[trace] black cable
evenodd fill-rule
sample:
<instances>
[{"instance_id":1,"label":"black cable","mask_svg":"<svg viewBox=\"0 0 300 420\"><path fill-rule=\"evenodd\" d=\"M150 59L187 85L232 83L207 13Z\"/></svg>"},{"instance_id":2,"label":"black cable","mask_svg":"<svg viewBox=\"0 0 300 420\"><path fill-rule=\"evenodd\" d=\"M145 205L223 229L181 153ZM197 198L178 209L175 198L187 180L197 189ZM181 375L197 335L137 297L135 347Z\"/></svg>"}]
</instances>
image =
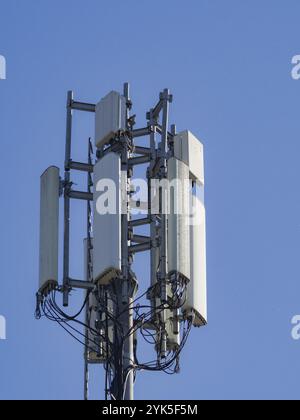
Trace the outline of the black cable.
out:
<instances>
[{"instance_id":1,"label":"black cable","mask_svg":"<svg viewBox=\"0 0 300 420\"><path fill-rule=\"evenodd\" d=\"M45 302L45 307L48 311L48 313L45 312L45 316L52 321L57 321L60 325L63 324L67 325L71 329L79 335L87 339L88 342L93 343L97 348L99 345L99 343L91 339L81 332L79 331L69 324L70 321L61 318L56 315L59 315L55 312L55 308L51 307L51 303L48 301ZM69 334L90 351L94 351L94 349L89 346L88 346L80 340L75 337L74 334ZM105 337L100 335L100 337L105 341ZM51 316L48 316L50 312ZM73 320L74 323L77 320ZM67 330L66 326L64 329Z\"/></svg>"},{"instance_id":2,"label":"black cable","mask_svg":"<svg viewBox=\"0 0 300 420\"><path fill-rule=\"evenodd\" d=\"M97 297L99 312L105 316L105 330L104 335L90 325L77 319L82 313L87 304L91 292L87 293L86 299L78 312L74 315L67 315L56 302L56 290L47 297L43 298L36 309L36 316L45 317L59 324L70 336L87 349L94 351L90 345L99 346L98 338L107 343L105 353L106 358L104 367L105 371L105 388L106 400L110 394L111 399L124 399L126 387L129 376L132 372L135 381L137 371L146 370L156 372L161 371L169 375L177 374L179 357L184 348L191 330L192 324L191 320L187 320L181 331L182 338L179 346L173 351L169 351L164 359L160 358L158 353L157 359L143 363L139 363L136 345L134 347L134 359L131 366L123 372L124 345L127 339L139 331L143 339L148 343L155 346L158 352L161 345L162 333L165 327L160 317L161 313L167 310L173 312L182 308L187 300L187 289L186 284L180 279L167 283L171 288L172 293L167 302L158 306L140 304L141 299L159 287L159 283L152 286L144 293L131 302L119 312L115 312L118 307L118 301L114 285L112 285L109 298L116 308L109 311L107 291L104 300L99 289ZM128 331L124 331L120 319L128 311L133 311L135 315L134 324ZM86 335L74 327L70 323L77 324L85 328ZM113 328L114 334L113 343L109 339L109 328ZM87 340L85 344L75 335L79 335ZM112 381L112 371L119 372ZM115 394L118 388L118 395ZM108 325L109 320L112 325Z\"/></svg>"}]
</instances>

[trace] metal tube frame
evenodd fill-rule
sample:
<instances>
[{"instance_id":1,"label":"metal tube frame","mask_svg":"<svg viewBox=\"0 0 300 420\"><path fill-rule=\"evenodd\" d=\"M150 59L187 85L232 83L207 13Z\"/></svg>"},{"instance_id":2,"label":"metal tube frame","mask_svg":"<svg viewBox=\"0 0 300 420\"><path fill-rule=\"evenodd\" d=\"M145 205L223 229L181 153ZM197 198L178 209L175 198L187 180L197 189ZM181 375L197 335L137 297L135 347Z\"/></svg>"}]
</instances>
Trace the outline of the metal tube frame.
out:
<instances>
[{"instance_id":1,"label":"metal tube frame","mask_svg":"<svg viewBox=\"0 0 300 420\"><path fill-rule=\"evenodd\" d=\"M156 175L161 179L167 178L167 162L176 128L172 126L171 132L168 131L169 119L169 105L172 100L169 89L165 89L160 95L159 102L147 113L148 127L133 130L130 121L130 111L131 105L129 89L127 82L124 86L124 95L127 101L126 126L128 131L121 134L121 137L106 150L97 150L97 156L103 156L111 151L120 152L122 162L122 170L128 174L126 182L127 188L132 169L137 165L150 164L147 171L149 202L149 213L147 217L131 220L131 212L129 206L129 187L126 193L126 204L128 211L122 215L122 273L120 278L116 283L118 306L116 310L123 314L120 321L123 326L124 336L133 326L133 313L132 309L125 311L121 308L131 308L135 288L131 270L132 256L137 253L151 251L151 287L160 282L160 296L148 296L154 309L158 298L163 305L167 300L167 277L168 273L167 260L167 218L165 214L153 215L151 210L151 181ZM93 194L91 190L93 167L92 157L93 153L90 140L89 144L88 163L74 162L71 157L72 135L72 116L73 110L88 112L96 112L96 105L74 101L73 92L69 90L67 101L66 145L65 156L65 176L62 184L64 191L64 250L63 273L63 306L69 306L69 294L72 288L84 289L88 293L95 288L92 277L91 242L91 222ZM71 199L87 201L87 221L88 253L87 281L70 279L70 206ZM122 397L126 400L133 400L134 373L133 371L135 338L131 334L125 341L124 346L122 366L114 367L112 374L117 382L121 377L125 382L125 388L123 397L118 391L118 397ZM72 190L71 170L87 172L87 192ZM84 399L88 400L88 391L89 373L87 351L85 351L84 378ZM150 224L150 237L134 235L133 228ZM163 338L162 348L158 349L159 357L163 359L167 350L167 342L165 324L162 332ZM149 136L149 148L133 145L134 138ZM160 253L160 269L156 266L158 249ZM161 322L166 323L166 311L162 311ZM89 319L89 306L87 302L86 313L86 324ZM157 134L161 136L161 142L157 148ZM162 112L162 125L158 123L159 117ZM86 344L88 344L88 333L86 329ZM131 239L127 234L131 229L132 233Z\"/></svg>"},{"instance_id":2,"label":"metal tube frame","mask_svg":"<svg viewBox=\"0 0 300 420\"><path fill-rule=\"evenodd\" d=\"M70 198L68 194L70 187L70 169L69 165L71 158L72 129L72 112L73 92L69 90L67 98L67 106L66 129L66 137L65 160L65 167L64 190L64 246L63 269L63 305L64 307L68 306L69 300L69 264L70 242Z\"/></svg>"},{"instance_id":3,"label":"metal tube frame","mask_svg":"<svg viewBox=\"0 0 300 420\"><path fill-rule=\"evenodd\" d=\"M91 237L92 233L92 208L89 200L87 203L86 217L87 245L87 266L85 267L86 273L86 281L81 282L70 280L71 287L74 287L86 289L86 297L85 320L85 324L88 325L90 317L89 310L89 302L88 300L89 294L94 287L92 276L92 241ZM87 326L85 329L85 340L84 363L84 400L89 400L89 371L88 356L89 334ZM91 139L89 139L88 144L88 165L93 167L92 161L93 149ZM91 174L92 171L88 171L87 178L87 189L88 193L92 193L91 189L93 185L93 182Z\"/></svg>"}]
</instances>

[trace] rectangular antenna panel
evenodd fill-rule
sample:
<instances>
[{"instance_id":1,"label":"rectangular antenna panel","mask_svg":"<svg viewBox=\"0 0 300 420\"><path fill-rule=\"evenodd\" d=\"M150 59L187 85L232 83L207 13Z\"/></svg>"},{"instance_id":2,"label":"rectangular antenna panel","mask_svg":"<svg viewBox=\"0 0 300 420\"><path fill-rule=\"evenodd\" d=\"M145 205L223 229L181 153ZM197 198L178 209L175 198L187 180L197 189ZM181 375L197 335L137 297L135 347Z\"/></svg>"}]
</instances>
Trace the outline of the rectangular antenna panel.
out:
<instances>
[{"instance_id":1,"label":"rectangular antenna panel","mask_svg":"<svg viewBox=\"0 0 300 420\"><path fill-rule=\"evenodd\" d=\"M94 170L94 206L93 229L93 240L94 244L93 259L94 281L106 286L121 273L121 214L122 210L121 193L122 186L121 175L121 159L119 155L115 153L109 153L96 163Z\"/></svg>"},{"instance_id":2,"label":"rectangular antenna panel","mask_svg":"<svg viewBox=\"0 0 300 420\"><path fill-rule=\"evenodd\" d=\"M171 157L168 162L168 176L169 186L168 190L165 194L165 198L168 202L169 209L168 213L168 269L169 273L179 273L189 280L190 278L190 239L189 216L189 203L190 199L189 192L189 169L187 165L181 161Z\"/></svg>"},{"instance_id":3,"label":"rectangular antenna panel","mask_svg":"<svg viewBox=\"0 0 300 420\"><path fill-rule=\"evenodd\" d=\"M194 325L200 327L207 324L207 295L206 262L206 217L204 204L197 196L193 195L192 199L193 211L193 221L190 227L190 243L191 257L190 261L191 265L191 280L187 286L187 295L185 304L182 310L186 313L187 317L193 313L195 314Z\"/></svg>"},{"instance_id":4,"label":"rectangular antenna panel","mask_svg":"<svg viewBox=\"0 0 300 420\"><path fill-rule=\"evenodd\" d=\"M204 161L203 146L201 142L189 131L183 131L174 137L174 157L185 163L189 167L190 173L191 178L199 181L204 186Z\"/></svg>"},{"instance_id":5,"label":"rectangular antenna panel","mask_svg":"<svg viewBox=\"0 0 300 420\"><path fill-rule=\"evenodd\" d=\"M59 169L56 167L50 167L45 171L41 177L40 206L40 243L39 266L39 291L42 293L47 293L47 289L53 288L58 282L58 259L59 225L59 184L60 186Z\"/></svg>"},{"instance_id":6,"label":"rectangular antenna panel","mask_svg":"<svg viewBox=\"0 0 300 420\"><path fill-rule=\"evenodd\" d=\"M126 131L126 118L127 112L126 103L126 98L118 93L113 91L105 97L96 105L95 122L95 144L97 148L100 148L111 141L119 131Z\"/></svg>"}]
</instances>

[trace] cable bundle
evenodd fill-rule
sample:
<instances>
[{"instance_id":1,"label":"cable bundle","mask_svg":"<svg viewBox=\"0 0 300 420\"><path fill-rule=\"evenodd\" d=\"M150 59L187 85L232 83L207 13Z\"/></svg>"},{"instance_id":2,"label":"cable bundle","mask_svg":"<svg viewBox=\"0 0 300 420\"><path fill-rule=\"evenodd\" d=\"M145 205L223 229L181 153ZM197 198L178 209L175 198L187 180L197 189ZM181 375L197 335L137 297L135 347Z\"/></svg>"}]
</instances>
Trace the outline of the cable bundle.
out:
<instances>
[{"instance_id":1,"label":"cable bundle","mask_svg":"<svg viewBox=\"0 0 300 420\"><path fill-rule=\"evenodd\" d=\"M180 345L174 350L170 351L162 358L160 354L164 325L160 316L166 311L177 312L185 305L186 295L186 283L180 280L167 282L171 292L167 302L163 304L149 305L140 303L145 296L153 296L159 303L159 282L128 305L124 306L121 311L117 313L118 304L116 291L114 285L88 292L82 306L78 312L73 315L66 314L59 306L56 301L56 295L57 291L53 291L47 296L40 299L36 312L36 317L39 318L43 316L61 326L71 337L84 346L87 352L94 351L102 345L103 357L106 374L106 398L120 400L124 399L127 380L132 372L135 378L137 371L161 371L171 375L179 372L179 358L188 338L192 325L192 320L181 317ZM89 299L93 292L98 304L98 314L104 315L98 325L90 325L79 319L85 308L89 308ZM155 360L140 362L137 353L137 336L138 332L146 343L154 346L157 356ZM130 366L127 370L123 368L124 345L130 336L134 336L134 360L130 360ZM132 310L134 314L134 324L128 331L124 331L120 321L122 316ZM109 309L108 299L110 299L114 310ZM113 328L113 340L109 333L109 328ZM120 372L120 374L112 377L112 372ZM80 331L79 327L84 328L84 332Z\"/></svg>"}]
</instances>

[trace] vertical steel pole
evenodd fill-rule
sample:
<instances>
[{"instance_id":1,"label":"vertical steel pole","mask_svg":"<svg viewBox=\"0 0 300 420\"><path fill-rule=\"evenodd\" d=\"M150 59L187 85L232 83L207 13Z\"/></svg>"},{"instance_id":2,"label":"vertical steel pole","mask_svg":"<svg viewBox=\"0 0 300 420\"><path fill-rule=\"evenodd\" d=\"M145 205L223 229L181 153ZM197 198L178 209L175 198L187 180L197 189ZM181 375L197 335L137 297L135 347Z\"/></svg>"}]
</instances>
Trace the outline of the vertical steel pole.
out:
<instances>
[{"instance_id":1,"label":"vertical steel pole","mask_svg":"<svg viewBox=\"0 0 300 420\"><path fill-rule=\"evenodd\" d=\"M162 204L161 225L161 299L163 305L167 302L167 277L168 271L167 248L167 223L166 206ZM168 135L169 113L169 105L170 91L166 88L163 93L163 107L162 130L161 155L161 179L167 179L167 169L168 147ZM166 356L167 348L167 337L165 325L166 323L166 313L165 309L162 313L163 323L164 325L162 333L161 350L161 356L164 357ZM162 199L165 200L167 195L162 191Z\"/></svg>"},{"instance_id":2,"label":"vertical steel pole","mask_svg":"<svg viewBox=\"0 0 300 420\"><path fill-rule=\"evenodd\" d=\"M133 361L134 341L133 335L130 332L133 326L133 313L131 306L133 300L131 282L131 278L128 239L129 239L128 232L130 216L128 182L128 178L129 166L128 162L129 156L128 134L126 132L121 140L121 157L122 183L122 202L120 207L122 208L121 221L121 239L122 261L122 273L119 279L114 281L114 287L116 295L116 313L118 317L118 323L121 328L115 328L115 335L114 344L116 347L114 352L117 356L114 361L113 374L114 378L113 383L114 397L120 400L134 400L133 387L134 378L132 368ZM130 102L129 85L127 82L124 86L124 95L127 101L127 108L125 126L128 132L130 128L128 121L129 117L129 106ZM119 354L120 348L122 344L122 355Z\"/></svg>"},{"instance_id":3,"label":"vertical steel pole","mask_svg":"<svg viewBox=\"0 0 300 420\"><path fill-rule=\"evenodd\" d=\"M88 200L87 205L87 219L86 223L87 231L87 250L86 261L87 265L85 268L86 272L85 275L86 281L90 282L92 281L91 277L91 216L91 204ZM84 364L84 400L88 401L89 395L89 376L88 353L89 340L88 333L88 329L86 326L85 333L85 341ZM89 293L87 290L86 295L86 299L87 299L85 311L85 324L88 325L89 321L89 304L88 297ZM92 154L93 152L91 143L91 139L89 139L88 144L88 164L92 166ZM92 185L92 178L90 173L88 173L87 178L87 190L90 194Z\"/></svg>"},{"instance_id":4,"label":"vertical steel pole","mask_svg":"<svg viewBox=\"0 0 300 420\"><path fill-rule=\"evenodd\" d=\"M128 230L130 215L130 209L128 206L126 215L124 215L122 224L123 228L122 245L124 262L123 273L123 283L125 286L126 299L124 301L124 292L123 295L123 301L128 308L124 315L123 330L126 336L133 326L133 313L131 306L133 297L132 295L130 282L131 282L129 271L130 268L128 246ZM123 380L125 381L124 400L134 400L134 375L132 370L134 346L134 339L133 334L129 334L124 343L123 367L123 371L125 374ZM124 83L124 95L127 101L126 126L129 131L130 128L128 123L129 115L130 91L129 83ZM123 170L126 171L127 177L126 182L126 186L128 186L128 172L129 168L128 163L129 153L127 144L124 144L124 155ZM126 198L128 204L129 202L129 197L126 190Z\"/></svg>"},{"instance_id":5,"label":"vertical steel pole","mask_svg":"<svg viewBox=\"0 0 300 420\"><path fill-rule=\"evenodd\" d=\"M169 113L169 102L170 90L166 89L163 94L164 101L163 110L162 133L161 161L161 178L163 179L167 177L167 167L168 145L168 135ZM166 281L167 273L167 216L164 210L161 216L162 224L162 275L163 283L167 282ZM163 300L166 296L166 289L162 296Z\"/></svg>"},{"instance_id":6,"label":"vertical steel pole","mask_svg":"<svg viewBox=\"0 0 300 420\"><path fill-rule=\"evenodd\" d=\"M154 119L153 114L153 109L150 110L150 117L149 124L151 128L150 141L150 165L148 171L148 209L150 220L150 235L151 239L150 262L151 260L150 267L151 271L150 275L151 279L151 288L157 283L157 272L158 268L157 253L156 234L157 236L157 218L156 214L152 214L153 212L152 200L153 196L152 187L152 180L154 176L153 171L155 165L156 159L156 126L157 120ZM154 316L155 316L156 304L156 298L152 296L151 304Z\"/></svg>"},{"instance_id":7,"label":"vertical steel pole","mask_svg":"<svg viewBox=\"0 0 300 420\"><path fill-rule=\"evenodd\" d=\"M87 401L89 397L89 375L88 356L88 347L89 343L88 334L88 330L86 326L85 331L85 341L84 362L84 400ZM89 319L89 312L88 314L89 308L89 303L87 300L85 315L85 321L86 325L88 325ZM86 292L86 298L88 293L89 292ZM88 267L85 268L88 270Z\"/></svg>"},{"instance_id":8,"label":"vertical steel pole","mask_svg":"<svg viewBox=\"0 0 300 420\"><path fill-rule=\"evenodd\" d=\"M71 153L72 131L72 110L73 92L69 90L67 100L67 110L66 133L65 163L64 198L64 246L63 269L63 305L64 307L68 306L69 300L69 262L70 240L70 199L68 195L70 183L70 167Z\"/></svg>"}]
</instances>

